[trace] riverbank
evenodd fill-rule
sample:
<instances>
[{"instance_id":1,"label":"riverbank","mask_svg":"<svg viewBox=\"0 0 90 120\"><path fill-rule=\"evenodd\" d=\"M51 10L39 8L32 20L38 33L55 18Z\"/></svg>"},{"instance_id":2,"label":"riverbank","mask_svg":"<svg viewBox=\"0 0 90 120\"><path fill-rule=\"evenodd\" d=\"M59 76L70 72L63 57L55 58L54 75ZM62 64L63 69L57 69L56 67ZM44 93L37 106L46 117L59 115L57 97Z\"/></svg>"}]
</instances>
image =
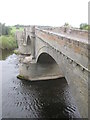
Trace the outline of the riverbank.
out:
<instances>
[{"instance_id":1,"label":"riverbank","mask_svg":"<svg viewBox=\"0 0 90 120\"><path fill-rule=\"evenodd\" d=\"M13 54L13 50L0 50L0 60L5 60L9 55Z\"/></svg>"},{"instance_id":2,"label":"riverbank","mask_svg":"<svg viewBox=\"0 0 90 120\"><path fill-rule=\"evenodd\" d=\"M10 35L6 36L0 36L0 49L3 50L15 50L13 49L17 48L17 43L15 39L14 35Z\"/></svg>"}]
</instances>

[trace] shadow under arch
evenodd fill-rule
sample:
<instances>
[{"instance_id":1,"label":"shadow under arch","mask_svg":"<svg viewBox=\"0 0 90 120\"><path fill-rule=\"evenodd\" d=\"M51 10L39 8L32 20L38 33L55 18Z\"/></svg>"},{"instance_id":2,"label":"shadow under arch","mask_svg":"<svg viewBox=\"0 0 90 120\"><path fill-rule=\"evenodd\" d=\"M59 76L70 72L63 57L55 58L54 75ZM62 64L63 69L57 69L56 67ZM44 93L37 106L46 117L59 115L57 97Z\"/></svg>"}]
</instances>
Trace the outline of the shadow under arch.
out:
<instances>
[{"instance_id":1,"label":"shadow under arch","mask_svg":"<svg viewBox=\"0 0 90 120\"><path fill-rule=\"evenodd\" d=\"M44 52L45 53L41 53L38 58L37 61L37 63L48 64L57 64L55 60L48 54Z\"/></svg>"},{"instance_id":2,"label":"shadow under arch","mask_svg":"<svg viewBox=\"0 0 90 120\"><path fill-rule=\"evenodd\" d=\"M52 58L53 57L48 54L48 53L45 53L45 52L42 53L38 56L38 59L37 59L37 64L39 64L39 66L41 66L43 72L42 74L44 73L46 76L51 76L52 77L52 76L55 76L56 78L60 78L61 77L62 79L63 75L58 64L57 64L57 62L54 60L54 58ZM54 77L53 77L54 80ZM57 76L57 77L56 76Z\"/></svg>"},{"instance_id":3,"label":"shadow under arch","mask_svg":"<svg viewBox=\"0 0 90 120\"><path fill-rule=\"evenodd\" d=\"M27 41L27 45L30 45L31 44L31 40L29 35L28 34Z\"/></svg>"}]
</instances>

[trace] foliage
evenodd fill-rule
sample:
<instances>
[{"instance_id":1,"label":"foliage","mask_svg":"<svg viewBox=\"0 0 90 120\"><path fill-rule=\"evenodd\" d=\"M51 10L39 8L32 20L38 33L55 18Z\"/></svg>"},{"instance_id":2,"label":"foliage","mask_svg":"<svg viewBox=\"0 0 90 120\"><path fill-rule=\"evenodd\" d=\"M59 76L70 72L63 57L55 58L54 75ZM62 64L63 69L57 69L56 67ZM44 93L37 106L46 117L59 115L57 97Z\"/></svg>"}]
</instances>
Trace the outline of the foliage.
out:
<instances>
[{"instance_id":1,"label":"foliage","mask_svg":"<svg viewBox=\"0 0 90 120\"><path fill-rule=\"evenodd\" d=\"M3 49L12 50L17 47L17 45L16 41L14 37L10 35L11 36L1 36L0 39L0 45L1 43L0 49Z\"/></svg>"},{"instance_id":2,"label":"foliage","mask_svg":"<svg viewBox=\"0 0 90 120\"><path fill-rule=\"evenodd\" d=\"M14 52L17 56L18 55L20 54L18 49L15 49Z\"/></svg>"},{"instance_id":3,"label":"foliage","mask_svg":"<svg viewBox=\"0 0 90 120\"><path fill-rule=\"evenodd\" d=\"M0 24L0 36L3 35L11 35L16 34L14 33L18 30L17 29L21 31L22 29L23 31L23 26L18 25L14 26L6 26L4 22L3 25L1 22Z\"/></svg>"},{"instance_id":4,"label":"foliage","mask_svg":"<svg viewBox=\"0 0 90 120\"><path fill-rule=\"evenodd\" d=\"M26 80L29 79L21 75L18 75L17 78L22 80Z\"/></svg>"},{"instance_id":5,"label":"foliage","mask_svg":"<svg viewBox=\"0 0 90 120\"><path fill-rule=\"evenodd\" d=\"M10 28L11 30L10 34L13 35L14 35L17 30L22 31L23 31L24 28L21 27L17 29L15 26L11 26Z\"/></svg>"},{"instance_id":6,"label":"foliage","mask_svg":"<svg viewBox=\"0 0 90 120\"><path fill-rule=\"evenodd\" d=\"M80 29L84 30L88 30L89 26L87 23L81 23L80 25Z\"/></svg>"},{"instance_id":7,"label":"foliage","mask_svg":"<svg viewBox=\"0 0 90 120\"><path fill-rule=\"evenodd\" d=\"M14 25L14 27L18 28L22 27L26 27L24 25L16 24L18 25Z\"/></svg>"},{"instance_id":8,"label":"foliage","mask_svg":"<svg viewBox=\"0 0 90 120\"><path fill-rule=\"evenodd\" d=\"M10 27L9 26L5 26L5 23L1 24L3 23L0 23L0 36L3 35L9 35L10 33Z\"/></svg>"},{"instance_id":9,"label":"foliage","mask_svg":"<svg viewBox=\"0 0 90 120\"><path fill-rule=\"evenodd\" d=\"M5 23L1 24L3 23L0 23L0 49L4 49L11 50L16 48L17 46L17 44L15 38L15 33L17 30L18 29L14 26L5 26ZM23 27L19 27L18 30L21 31L23 30Z\"/></svg>"},{"instance_id":10,"label":"foliage","mask_svg":"<svg viewBox=\"0 0 90 120\"><path fill-rule=\"evenodd\" d=\"M68 26L66 27L70 26L69 23L65 23L64 26Z\"/></svg>"}]
</instances>

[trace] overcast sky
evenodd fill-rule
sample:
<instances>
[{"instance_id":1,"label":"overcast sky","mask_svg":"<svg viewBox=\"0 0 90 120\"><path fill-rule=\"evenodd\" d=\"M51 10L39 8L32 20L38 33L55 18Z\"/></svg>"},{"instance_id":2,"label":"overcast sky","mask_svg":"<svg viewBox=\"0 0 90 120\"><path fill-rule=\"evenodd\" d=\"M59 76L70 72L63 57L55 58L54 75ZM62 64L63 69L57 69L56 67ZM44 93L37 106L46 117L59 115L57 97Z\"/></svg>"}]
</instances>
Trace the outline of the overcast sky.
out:
<instances>
[{"instance_id":1,"label":"overcast sky","mask_svg":"<svg viewBox=\"0 0 90 120\"><path fill-rule=\"evenodd\" d=\"M63 25L66 21L67 22L73 26L75 27L79 27L80 23L88 23L88 1L90 0L0 0L0 22L5 23L8 25L22 24L27 25L44 25L59 26Z\"/></svg>"}]
</instances>

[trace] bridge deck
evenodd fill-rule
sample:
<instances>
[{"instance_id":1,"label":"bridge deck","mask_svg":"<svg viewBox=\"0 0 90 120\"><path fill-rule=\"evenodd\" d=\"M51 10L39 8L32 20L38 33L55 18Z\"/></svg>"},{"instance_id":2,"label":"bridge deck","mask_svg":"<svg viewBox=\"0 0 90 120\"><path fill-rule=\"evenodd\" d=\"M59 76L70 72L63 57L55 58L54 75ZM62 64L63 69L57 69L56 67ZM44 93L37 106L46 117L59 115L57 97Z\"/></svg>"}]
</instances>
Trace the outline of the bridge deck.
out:
<instances>
[{"instance_id":1,"label":"bridge deck","mask_svg":"<svg viewBox=\"0 0 90 120\"><path fill-rule=\"evenodd\" d=\"M65 37L69 39L71 39L77 41L78 41L88 44L88 36L85 38L81 37L83 38L79 37L81 36L69 34L65 33L61 33L53 32L48 30L44 30L44 31L48 31L49 33L63 37Z\"/></svg>"}]
</instances>

